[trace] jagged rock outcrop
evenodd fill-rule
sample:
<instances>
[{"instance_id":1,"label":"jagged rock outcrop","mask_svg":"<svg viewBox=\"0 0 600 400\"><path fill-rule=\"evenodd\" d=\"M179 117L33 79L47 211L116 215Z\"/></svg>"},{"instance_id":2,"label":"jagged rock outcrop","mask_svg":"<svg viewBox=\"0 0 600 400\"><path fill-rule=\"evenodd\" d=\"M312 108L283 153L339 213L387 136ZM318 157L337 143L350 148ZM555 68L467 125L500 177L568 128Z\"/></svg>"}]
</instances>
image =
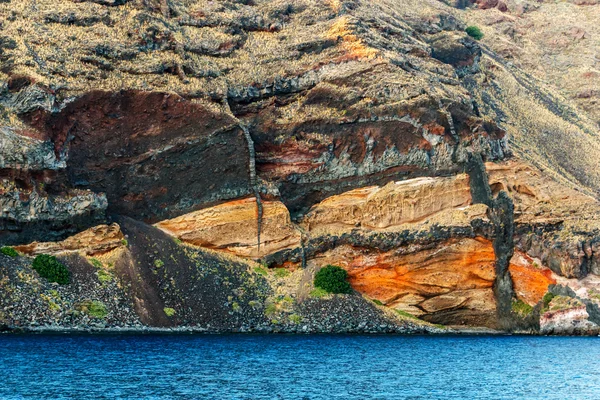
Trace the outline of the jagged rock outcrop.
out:
<instances>
[{"instance_id":1,"label":"jagged rock outcrop","mask_svg":"<svg viewBox=\"0 0 600 400\"><path fill-rule=\"evenodd\" d=\"M392 182L382 187L368 187L354 190L329 198L314 206L301 222L307 231L333 232L339 230L344 230L348 231L355 228L362 228L372 230L386 230L406 224L420 222L430 217L435 218L436 214L456 208L465 208L471 204L471 196L466 175L460 175L450 178L418 178L404 181Z\"/></svg>"},{"instance_id":2,"label":"jagged rock outcrop","mask_svg":"<svg viewBox=\"0 0 600 400\"><path fill-rule=\"evenodd\" d=\"M40 140L15 133L11 128L0 128L0 149L3 149L0 153L0 169L13 169L32 170L36 171L43 170L53 170L64 169L67 164L63 161L58 160L54 151L54 144L49 140Z\"/></svg>"},{"instance_id":3,"label":"jagged rock outcrop","mask_svg":"<svg viewBox=\"0 0 600 400\"><path fill-rule=\"evenodd\" d=\"M469 159L465 166L470 178L470 186L473 202L488 205L487 215L491 223L493 232L493 246L495 257L495 274L493 290L497 302L498 314L503 326L511 323L505 321L510 319L511 305L514 298L514 288L509 269L510 261L514 254L514 202L505 191L500 191L494 199L485 166L480 154L473 154Z\"/></svg>"},{"instance_id":4,"label":"jagged rock outcrop","mask_svg":"<svg viewBox=\"0 0 600 400\"><path fill-rule=\"evenodd\" d=\"M229 14L222 7L199 1L195 5L172 2L158 8L136 0L126 7L120 3L90 2L68 4L50 14L25 5L0 5L0 12L15 14L4 23L9 36L31 21L37 21L49 31L28 30L6 48L14 62L0 78L6 82L0 100L7 114L4 123L18 135L36 136L53 145L62 187L86 189L106 193L109 213L123 214L150 222L171 218L202 208L249 195L278 197L297 219L319 200L354 188L396 180L400 174L408 177L457 172L468 151L482 152L488 160L503 158L508 152L502 128L475 113L467 95L454 82L456 71L452 65L441 67L439 61L429 56L428 41L409 38L419 26L402 25L402 15L382 4L324 4L309 0L291 4L263 1L253 4L228 3ZM93 40L82 47L71 47L55 40L68 27L85 36L102 36L102 42ZM388 31L397 33L393 39L382 26L370 21L381 14L389 18ZM456 33L450 41L461 40L477 54L476 46L463 34ZM49 47L25 40L29 34L43 37ZM281 55L276 59L264 58L265 47ZM58 76L70 76L61 87L54 86ZM106 31L129 31L129 35L105 35ZM246 132L253 142L245 152ZM43 51L54 47L53 55Z\"/></svg>"},{"instance_id":5,"label":"jagged rock outcrop","mask_svg":"<svg viewBox=\"0 0 600 400\"><path fill-rule=\"evenodd\" d=\"M484 326L499 328L497 317L497 303L492 289L496 276L495 267L496 259L492 243L488 240L481 238L463 238L435 244L419 251L413 251L409 248L403 247L387 252L381 252L345 245L326 252L316 258L315 262L321 265L331 264L341 266L348 270L351 283L355 289L391 307L405 311L429 321L449 325ZM515 272L519 279L516 283L518 296L535 306L546 292L549 285L555 282L529 263L522 263L510 265L510 273Z\"/></svg>"},{"instance_id":6,"label":"jagged rock outcrop","mask_svg":"<svg viewBox=\"0 0 600 400\"><path fill-rule=\"evenodd\" d=\"M0 190L0 241L5 244L29 242L37 239L42 240L57 240L67 235L75 233L90 226L104 221L107 204L106 197L102 194L81 190L72 190L62 195L54 195L38 192L35 188L27 190L17 187L13 181L2 179Z\"/></svg>"}]
</instances>

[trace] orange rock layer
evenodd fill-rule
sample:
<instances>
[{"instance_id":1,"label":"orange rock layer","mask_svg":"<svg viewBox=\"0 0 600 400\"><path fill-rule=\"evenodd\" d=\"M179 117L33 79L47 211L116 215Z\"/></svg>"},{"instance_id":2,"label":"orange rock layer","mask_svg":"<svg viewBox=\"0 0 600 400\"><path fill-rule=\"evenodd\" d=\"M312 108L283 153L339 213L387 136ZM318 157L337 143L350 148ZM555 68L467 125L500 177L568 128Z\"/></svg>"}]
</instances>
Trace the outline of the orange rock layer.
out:
<instances>
[{"instance_id":1,"label":"orange rock layer","mask_svg":"<svg viewBox=\"0 0 600 400\"><path fill-rule=\"evenodd\" d=\"M325 253L314 262L319 266L330 264L341 266L348 271L351 284L358 291L389 306L402 310L432 321L441 323L494 325L496 307L492 287L495 276L494 268L495 258L491 241L481 238L473 239L467 238L447 242L434 248L407 254L399 250L380 252L348 246L341 246ZM535 305L546 292L548 285L555 283L547 270L538 269L525 262L526 258L518 253L510 267L518 297L530 304Z\"/></svg>"}]
</instances>

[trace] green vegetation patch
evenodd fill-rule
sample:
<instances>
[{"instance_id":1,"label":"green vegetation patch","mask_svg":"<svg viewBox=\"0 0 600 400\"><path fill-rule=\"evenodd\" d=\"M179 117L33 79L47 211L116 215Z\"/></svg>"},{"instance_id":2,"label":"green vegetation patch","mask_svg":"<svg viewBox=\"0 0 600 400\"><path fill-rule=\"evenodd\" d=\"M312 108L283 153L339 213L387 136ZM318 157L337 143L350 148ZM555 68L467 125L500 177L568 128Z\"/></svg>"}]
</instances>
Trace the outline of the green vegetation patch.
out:
<instances>
[{"instance_id":1,"label":"green vegetation patch","mask_svg":"<svg viewBox=\"0 0 600 400\"><path fill-rule=\"evenodd\" d=\"M276 268L275 271L275 276L278 278L284 278L290 275L291 274L290 271L284 268Z\"/></svg>"},{"instance_id":2,"label":"green vegetation patch","mask_svg":"<svg viewBox=\"0 0 600 400\"><path fill-rule=\"evenodd\" d=\"M101 269L96 272L98 278L101 283L107 283L113 281L114 278L113 275L106 271Z\"/></svg>"},{"instance_id":3,"label":"green vegetation patch","mask_svg":"<svg viewBox=\"0 0 600 400\"><path fill-rule=\"evenodd\" d=\"M0 248L0 253L12 257L18 257L19 255L19 253L13 248L9 246L4 246Z\"/></svg>"},{"instance_id":4,"label":"green vegetation patch","mask_svg":"<svg viewBox=\"0 0 600 400\"><path fill-rule=\"evenodd\" d=\"M326 296L329 294L326 290L319 288L314 288L310 293L310 297L315 298L321 298Z\"/></svg>"},{"instance_id":5,"label":"green vegetation patch","mask_svg":"<svg viewBox=\"0 0 600 400\"><path fill-rule=\"evenodd\" d=\"M376 304L380 306L384 305L383 304L380 300L374 299L371 300Z\"/></svg>"},{"instance_id":6,"label":"green vegetation patch","mask_svg":"<svg viewBox=\"0 0 600 400\"><path fill-rule=\"evenodd\" d=\"M85 301L79 304L79 311L83 312L89 316L94 318L103 319L108 315L108 311L105 304L100 301L93 300L95 301Z\"/></svg>"},{"instance_id":7,"label":"green vegetation patch","mask_svg":"<svg viewBox=\"0 0 600 400\"><path fill-rule=\"evenodd\" d=\"M588 290L588 296L592 299L599 301L600 301L600 292L597 290L593 288L592 288Z\"/></svg>"},{"instance_id":8,"label":"green vegetation patch","mask_svg":"<svg viewBox=\"0 0 600 400\"><path fill-rule=\"evenodd\" d=\"M481 40L484 36L484 35L480 28L476 26L468 26L465 31L468 35L477 40Z\"/></svg>"},{"instance_id":9,"label":"green vegetation patch","mask_svg":"<svg viewBox=\"0 0 600 400\"><path fill-rule=\"evenodd\" d=\"M550 311L565 310L578 307L583 306L583 303L578 299L567 296L562 296L558 295L560 296L555 296L549 304Z\"/></svg>"},{"instance_id":10,"label":"green vegetation patch","mask_svg":"<svg viewBox=\"0 0 600 400\"><path fill-rule=\"evenodd\" d=\"M163 310L165 314L167 317L171 317L175 315L176 314L176 310L172 308L166 307Z\"/></svg>"},{"instance_id":11,"label":"green vegetation patch","mask_svg":"<svg viewBox=\"0 0 600 400\"><path fill-rule=\"evenodd\" d=\"M554 299L555 295L553 293L549 292L548 292L543 296L542 300L543 304L542 308L542 312L544 312L548 310L550 302Z\"/></svg>"},{"instance_id":12,"label":"green vegetation patch","mask_svg":"<svg viewBox=\"0 0 600 400\"><path fill-rule=\"evenodd\" d=\"M96 258L91 258L90 261L93 266L100 269L101 268L103 268L103 265L101 261Z\"/></svg>"},{"instance_id":13,"label":"green vegetation patch","mask_svg":"<svg viewBox=\"0 0 600 400\"><path fill-rule=\"evenodd\" d=\"M277 313L277 307L275 304L271 303L265 307L265 308L264 312L266 316L271 316Z\"/></svg>"},{"instance_id":14,"label":"green vegetation patch","mask_svg":"<svg viewBox=\"0 0 600 400\"><path fill-rule=\"evenodd\" d=\"M328 265L319 271L315 276L314 283L314 287L322 289L329 293L340 294L347 294L352 292L352 289L347 280L348 275L346 271L338 266Z\"/></svg>"},{"instance_id":15,"label":"green vegetation patch","mask_svg":"<svg viewBox=\"0 0 600 400\"><path fill-rule=\"evenodd\" d=\"M421 320L420 319L412 314L409 313L405 311L396 309L395 311L401 316L405 318L417 320Z\"/></svg>"},{"instance_id":16,"label":"green vegetation patch","mask_svg":"<svg viewBox=\"0 0 600 400\"><path fill-rule=\"evenodd\" d=\"M293 314L289 315L289 321L292 323L296 324L300 324L302 320L302 318L300 315L296 314Z\"/></svg>"},{"instance_id":17,"label":"green vegetation patch","mask_svg":"<svg viewBox=\"0 0 600 400\"><path fill-rule=\"evenodd\" d=\"M268 270L265 268L261 266L258 266L254 268L254 271L258 274L265 276L269 275L268 274Z\"/></svg>"},{"instance_id":18,"label":"green vegetation patch","mask_svg":"<svg viewBox=\"0 0 600 400\"><path fill-rule=\"evenodd\" d=\"M527 316L528 315L533 311L533 307L523 301L519 299L513 301L511 307L512 311L517 314L523 317Z\"/></svg>"},{"instance_id":19,"label":"green vegetation patch","mask_svg":"<svg viewBox=\"0 0 600 400\"><path fill-rule=\"evenodd\" d=\"M71 273L64 265L53 256L47 255L38 255L33 262L32 267L41 277L45 278L50 282L55 282L62 285L70 284L71 280Z\"/></svg>"}]
</instances>

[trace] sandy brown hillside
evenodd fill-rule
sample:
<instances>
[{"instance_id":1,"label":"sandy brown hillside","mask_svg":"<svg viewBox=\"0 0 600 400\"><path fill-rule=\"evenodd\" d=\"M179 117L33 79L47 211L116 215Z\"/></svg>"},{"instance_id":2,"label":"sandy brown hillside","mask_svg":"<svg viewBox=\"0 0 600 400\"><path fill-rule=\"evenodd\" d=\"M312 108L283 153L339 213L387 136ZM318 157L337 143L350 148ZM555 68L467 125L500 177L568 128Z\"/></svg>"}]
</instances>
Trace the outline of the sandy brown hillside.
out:
<instances>
[{"instance_id":1,"label":"sandy brown hillside","mask_svg":"<svg viewBox=\"0 0 600 400\"><path fill-rule=\"evenodd\" d=\"M529 102L521 103L517 107L530 112L513 116L529 121L520 132L514 132L513 149L519 155L552 170L558 165L567 174L571 174L575 180L598 191L598 183L594 165L596 161L597 136L600 128L600 33L598 22L600 3L594 0L568 1L519 1L511 0L505 2L506 8L497 6L484 9L474 8L463 12L464 19L481 27L486 35L482 42L510 64L510 70L521 69L538 80L537 86L543 94L531 97L530 101L543 102L554 115L547 114ZM557 115L571 123L565 125ZM502 85L507 91L510 85ZM527 80L521 76L518 80Z\"/></svg>"}]
</instances>

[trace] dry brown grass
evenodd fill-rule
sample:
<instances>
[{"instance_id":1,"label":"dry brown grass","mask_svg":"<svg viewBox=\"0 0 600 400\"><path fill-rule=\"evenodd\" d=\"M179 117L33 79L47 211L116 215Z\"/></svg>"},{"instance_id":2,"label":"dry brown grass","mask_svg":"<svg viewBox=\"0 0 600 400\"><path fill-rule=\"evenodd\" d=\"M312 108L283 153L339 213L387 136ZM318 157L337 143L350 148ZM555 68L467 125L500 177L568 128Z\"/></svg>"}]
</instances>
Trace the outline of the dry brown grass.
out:
<instances>
[{"instance_id":1,"label":"dry brown grass","mask_svg":"<svg viewBox=\"0 0 600 400\"><path fill-rule=\"evenodd\" d=\"M499 53L505 55L517 65L547 84L556 87L564 96L572 99L598 123L600 123L600 57L598 51L598 44L600 40L600 4L580 6L571 2L538 2L526 1L522 3L532 6L533 11L522 13L515 6L506 14L494 9L488 10L471 10L466 12L465 19L482 28L485 34L483 42Z\"/></svg>"},{"instance_id":2,"label":"dry brown grass","mask_svg":"<svg viewBox=\"0 0 600 400\"><path fill-rule=\"evenodd\" d=\"M541 87L567 109L575 110L576 117L570 121L549 111L548 107L516 81L509 68L489 60L480 79L479 103L484 103L491 81L502 89L502 93L494 95L507 117L505 122L491 110L487 115L508 131L516 153L561 179L576 181L593 190L600 188L600 172L595 172L600 154L597 126L576 108L584 103L583 99L572 105L567 98L577 91L592 89L597 80L581 78L597 71L597 62L598 6L580 7L564 3L543 3L538 11L516 18L491 10L456 10L437 0L377 0L346 3L340 0L256 0L246 5L235 1L173 0L171 10L148 11L135 0L123 6L107 7L92 3L55 0L22 0L0 4L1 35L16 40L17 48L7 51L14 62L9 71L0 72L0 81L7 81L10 75L25 75L56 92L59 100L94 89L110 90L129 89L174 91L193 98L225 98L232 88L260 87L317 70L321 82L329 82L350 105L343 110L327 105L306 104L301 100L282 106L275 124L288 124L306 120L347 122L349 116L388 115L428 97L444 102L471 103L470 95L458 83L453 69L428 57L427 30L439 22L442 15L451 15L467 23L480 25L486 34L483 43L501 52L509 48L518 56L513 61L536 77L529 83ZM559 45L572 26L581 26L589 37L572 41L565 48ZM19 118L0 109L0 124L21 127ZM565 16L560 24L551 24L553 15ZM552 90L554 81L561 88ZM333 64L340 66L332 73ZM405 70L397 64L410 66Z\"/></svg>"}]
</instances>

